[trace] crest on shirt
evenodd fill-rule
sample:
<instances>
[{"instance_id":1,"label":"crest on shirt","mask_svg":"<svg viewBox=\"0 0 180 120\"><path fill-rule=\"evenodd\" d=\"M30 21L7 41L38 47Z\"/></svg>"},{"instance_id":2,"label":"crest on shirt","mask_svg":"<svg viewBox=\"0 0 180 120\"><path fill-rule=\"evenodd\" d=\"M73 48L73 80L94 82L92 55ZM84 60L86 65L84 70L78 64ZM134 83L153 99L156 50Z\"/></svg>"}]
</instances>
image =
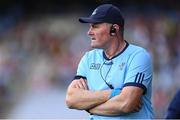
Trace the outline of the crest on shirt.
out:
<instances>
[{"instance_id":1,"label":"crest on shirt","mask_svg":"<svg viewBox=\"0 0 180 120\"><path fill-rule=\"evenodd\" d=\"M125 64L125 62L123 62L119 65L120 69L121 70L124 68Z\"/></svg>"},{"instance_id":2,"label":"crest on shirt","mask_svg":"<svg viewBox=\"0 0 180 120\"><path fill-rule=\"evenodd\" d=\"M99 63L91 63L90 68L91 69L98 70L99 69L101 64Z\"/></svg>"}]
</instances>

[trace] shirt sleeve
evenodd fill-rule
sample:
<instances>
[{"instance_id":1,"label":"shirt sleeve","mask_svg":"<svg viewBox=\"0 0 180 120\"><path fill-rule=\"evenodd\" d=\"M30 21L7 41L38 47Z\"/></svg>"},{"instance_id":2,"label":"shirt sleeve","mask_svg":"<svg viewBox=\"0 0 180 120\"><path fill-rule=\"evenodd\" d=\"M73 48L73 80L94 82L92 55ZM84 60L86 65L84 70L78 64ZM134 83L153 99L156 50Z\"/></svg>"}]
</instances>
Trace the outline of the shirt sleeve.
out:
<instances>
[{"instance_id":1,"label":"shirt sleeve","mask_svg":"<svg viewBox=\"0 0 180 120\"><path fill-rule=\"evenodd\" d=\"M145 94L149 85L151 84L152 78L152 64L150 56L145 50L141 50L143 51L140 51L134 54L129 61L128 64L127 72L124 83L124 87L127 86L136 86L141 88L144 89L144 93L142 94Z\"/></svg>"},{"instance_id":2,"label":"shirt sleeve","mask_svg":"<svg viewBox=\"0 0 180 120\"><path fill-rule=\"evenodd\" d=\"M88 61L88 56L86 52L85 54L81 59L78 66L76 76L75 75L74 79L84 78L82 79L87 79L87 73L86 75L88 68L88 63L87 65Z\"/></svg>"}]
</instances>

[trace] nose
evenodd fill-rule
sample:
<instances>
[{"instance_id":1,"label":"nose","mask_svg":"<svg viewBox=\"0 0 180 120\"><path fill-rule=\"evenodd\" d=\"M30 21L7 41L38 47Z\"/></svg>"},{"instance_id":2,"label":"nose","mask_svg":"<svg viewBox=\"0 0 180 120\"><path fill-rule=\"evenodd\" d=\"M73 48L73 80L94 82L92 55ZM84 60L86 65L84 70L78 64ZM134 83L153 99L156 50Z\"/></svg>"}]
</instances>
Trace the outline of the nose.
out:
<instances>
[{"instance_id":1,"label":"nose","mask_svg":"<svg viewBox=\"0 0 180 120\"><path fill-rule=\"evenodd\" d=\"M90 25L89 31L88 29L87 35L92 35L92 27Z\"/></svg>"}]
</instances>

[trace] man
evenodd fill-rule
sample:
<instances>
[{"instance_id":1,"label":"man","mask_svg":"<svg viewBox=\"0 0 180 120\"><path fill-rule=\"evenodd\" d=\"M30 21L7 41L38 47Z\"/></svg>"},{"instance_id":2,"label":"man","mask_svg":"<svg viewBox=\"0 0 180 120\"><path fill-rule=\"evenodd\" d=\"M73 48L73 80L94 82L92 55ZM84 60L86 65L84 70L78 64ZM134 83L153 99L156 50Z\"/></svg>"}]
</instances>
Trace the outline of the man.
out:
<instances>
[{"instance_id":1,"label":"man","mask_svg":"<svg viewBox=\"0 0 180 120\"><path fill-rule=\"evenodd\" d=\"M180 119L180 108L177 106L180 106L180 89L179 89L176 94L171 101L171 102L168 108L166 119Z\"/></svg>"},{"instance_id":2,"label":"man","mask_svg":"<svg viewBox=\"0 0 180 120\"><path fill-rule=\"evenodd\" d=\"M91 39L91 47L94 49L86 53L82 58L79 64L75 78L69 86L67 92L66 103L69 108L74 109L85 110L90 113L90 119L127 119L136 118L134 119L143 118L153 118L153 111L151 106L152 66L151 59L147 51L140 47L132 45L125 41L123 37L124 25L124 19L122 15L120 10L115 6L111 4L104 4L97 7L94 11L90 17L82 17L78 20L82 23L89 23L90 25L89 31L87 33Z\"/></svg>"}]
</instances>

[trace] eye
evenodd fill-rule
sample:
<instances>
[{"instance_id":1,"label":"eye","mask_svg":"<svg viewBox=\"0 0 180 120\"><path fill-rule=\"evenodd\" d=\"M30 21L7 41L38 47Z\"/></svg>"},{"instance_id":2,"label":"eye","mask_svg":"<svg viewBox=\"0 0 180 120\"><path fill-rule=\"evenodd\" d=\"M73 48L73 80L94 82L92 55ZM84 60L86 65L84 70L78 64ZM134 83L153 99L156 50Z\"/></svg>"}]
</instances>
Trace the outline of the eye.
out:
<instances>
[{"instance_id":1,"label":"eye","mask_svg":"<svg viewBox=\"0 0 180 120\"><path fill-rule=\"evenodd\" d=\"M93 24L92 27L94 28L98 28L98 25L97 24Z\"/></svg>"}]
</instances>

